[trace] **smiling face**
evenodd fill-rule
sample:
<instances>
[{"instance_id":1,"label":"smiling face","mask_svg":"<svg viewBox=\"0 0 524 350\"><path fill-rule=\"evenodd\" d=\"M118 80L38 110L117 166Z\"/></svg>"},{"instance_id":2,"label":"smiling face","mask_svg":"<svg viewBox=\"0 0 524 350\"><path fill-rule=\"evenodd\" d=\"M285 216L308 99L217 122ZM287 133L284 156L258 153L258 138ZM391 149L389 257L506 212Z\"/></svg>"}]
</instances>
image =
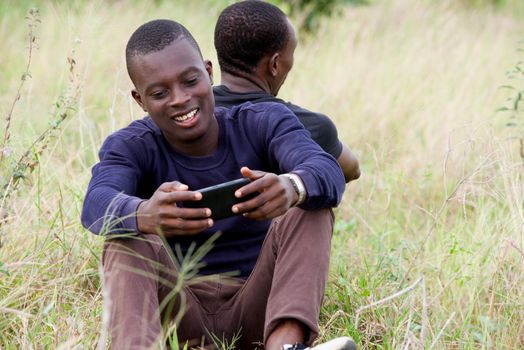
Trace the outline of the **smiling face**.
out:
<instances>
[{"instance_id":1,"label":"smiling face","mask_svg":"<svg viewBox=\"0 0 524 350\"><path fill-rule=\"evenodd\" d=\"M189 42L185 39L177 39L160 51L133 57L130 71L135 87L132 94L137 103L145 110L162 131L164 136L172 147L178 151L190 155L206 155L213 153L218 141L218 125L214 115L214 99L212 91L212 64L208 61L204 62L198 50Z\"/></svg>"}]
</instances>

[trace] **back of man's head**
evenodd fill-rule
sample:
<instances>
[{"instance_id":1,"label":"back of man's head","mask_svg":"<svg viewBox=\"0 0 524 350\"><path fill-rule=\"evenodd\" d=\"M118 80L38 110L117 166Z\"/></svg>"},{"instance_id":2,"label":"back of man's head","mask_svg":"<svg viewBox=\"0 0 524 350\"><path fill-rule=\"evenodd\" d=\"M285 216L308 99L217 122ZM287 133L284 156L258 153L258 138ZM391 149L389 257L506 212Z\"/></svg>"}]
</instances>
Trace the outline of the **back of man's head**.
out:
<instances>
[{"instance_id":1,"label":"back of man's head","mask_svg":"<svg viewBox=\"0 0 524 350\"><path fill-rule=\"evenodd\" d=\"M289 38L288 18L277 6L258 0L248 0L233 4L223 10L218 19L215 27L214 42L221 71L235 75L240 72L247 73L253 73L257 64L264 56L272 54L283 49Z\"/></svg>"},{"instance_id":2,"label":"back of man's head","mask_svg":"<svg viewBox=\"0 0 524 350\"><path fill-rule=\"evenodd\" d=\"M133 81L132 66L132 62L135 57L142 56L162 50L178 39L185 39L196 48L202 57L199 46L189 31L181 24L171 20L157 19L146 23L137 28L130 38L126 46L126 63L129 76Z\"/></svg>"}]
</instances>

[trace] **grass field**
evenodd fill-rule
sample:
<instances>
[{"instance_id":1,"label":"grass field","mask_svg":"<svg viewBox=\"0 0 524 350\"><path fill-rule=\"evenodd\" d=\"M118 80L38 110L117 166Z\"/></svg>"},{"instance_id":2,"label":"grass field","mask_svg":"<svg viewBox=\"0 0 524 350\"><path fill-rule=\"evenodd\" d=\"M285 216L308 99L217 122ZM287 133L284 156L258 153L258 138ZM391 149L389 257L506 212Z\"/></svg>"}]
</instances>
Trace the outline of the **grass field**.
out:
<instances>
[{"instance_id":1,"label":"grass field","mask_svg":"<svg viewBox=\"0 0 524 350\"><path fill-rule=\"evenodd\" d=\"M323 339L346 334L352 335L363 349L524 349L524 165L517 138L524 135L522 130L507 127L511 113L495 111L511 104L511 91L500 86L522 84L506 75L524 56L524 10L519 0L499 6L467 5L467 0L376 0L372 5L347 8L341 15L322 22L315 36L300 36L294 68L280 94L283 98L329 115L338 125L340 136L360 158L363 176L348 186L342 204L338 209L333 249L331 278L321 317ZM215 18L228 1L41 1L32 21L25 18L33 2L6 0L0 3L0 37L4 46L0 58L0 186L0 242L0 349L104 349L106 337L99 274L102 240L81 227L79 218L83 197L101 142L110 133L143 115L131 99L123 52L130 33L145 20L169 17L185 24L201 44L204 55L215 62L215 81L220 77L211 40ZM28 45L29 23L33 23L34 44ZM25 75L29 55L32 61ZM524 121L520 111L516 120Z\"/></svg>"}]
</instances>

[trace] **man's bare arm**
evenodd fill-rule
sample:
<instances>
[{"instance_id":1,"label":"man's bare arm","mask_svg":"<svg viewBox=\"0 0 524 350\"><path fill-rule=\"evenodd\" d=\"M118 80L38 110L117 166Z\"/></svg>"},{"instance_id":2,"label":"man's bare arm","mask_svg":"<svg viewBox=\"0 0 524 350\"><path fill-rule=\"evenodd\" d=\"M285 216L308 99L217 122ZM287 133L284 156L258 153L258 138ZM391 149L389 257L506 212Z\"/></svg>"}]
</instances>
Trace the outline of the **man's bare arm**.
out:
<instances>
[{"instance_id":1,"label":"man's bare arm","mask_svg":"<svg viewBox=\"0 0 524 350\"><path fill-rule=\"evenodd\" d=\"M352 152L349 147L342 143L343 148L341 153L337 160L343 172L345 178L346 184L353 180L359 179L361 173L360 171L358 159L356 157Z\"/></svg>"}]
</instances>

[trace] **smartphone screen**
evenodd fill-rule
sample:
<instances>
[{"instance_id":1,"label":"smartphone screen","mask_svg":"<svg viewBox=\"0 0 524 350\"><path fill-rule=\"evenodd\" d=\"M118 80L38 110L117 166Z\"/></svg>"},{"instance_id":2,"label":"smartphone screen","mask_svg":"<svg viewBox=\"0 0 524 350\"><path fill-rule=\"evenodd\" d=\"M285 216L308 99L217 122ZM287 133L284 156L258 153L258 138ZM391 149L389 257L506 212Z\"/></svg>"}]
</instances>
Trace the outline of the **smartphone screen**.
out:
<instances>
[{"instance_id":1,"label":"smartphone screen","mask_svg":"<svg viewBox=\"0 0 524 350\"><path fill-rule=\"evenodd\" d=\"M198 192L202 193L202 199L198 201L184 201L183 204L185 208L210 208L212 212L211 218L215 220L226 218L231 216L238 215L231 210L233 205L250 199L255 197L257 194L252 194L239 198L235 197L234 192L238 189L250 183L250 180L243 178L239 179L204 188L197 190Z\"/></svg>"}]
</instances>

